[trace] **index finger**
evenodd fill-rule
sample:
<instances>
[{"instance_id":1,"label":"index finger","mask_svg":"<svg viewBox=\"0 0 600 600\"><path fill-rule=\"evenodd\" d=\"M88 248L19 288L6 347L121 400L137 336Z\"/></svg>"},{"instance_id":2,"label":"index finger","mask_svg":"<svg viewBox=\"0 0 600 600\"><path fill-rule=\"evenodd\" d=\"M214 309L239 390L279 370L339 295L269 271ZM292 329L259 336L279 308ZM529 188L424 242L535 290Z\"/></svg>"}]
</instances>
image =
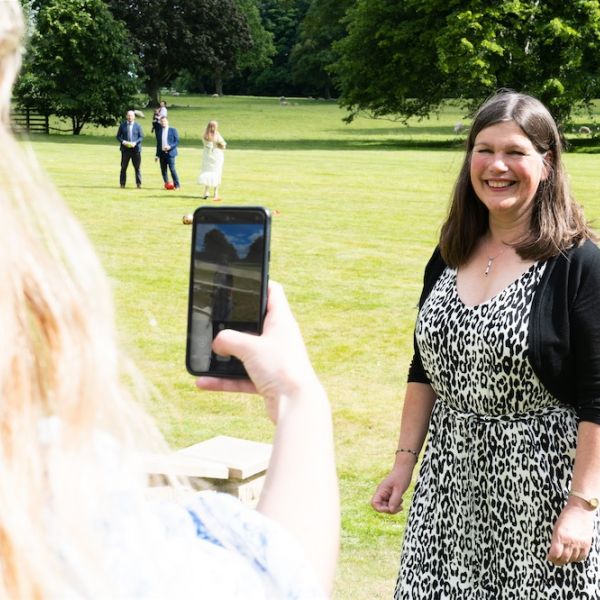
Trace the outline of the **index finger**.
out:
<instances>
[{"instance_id":1,"label":"index finger","mask_svg":"<svg viewBox=\"0 0 600 600\"><path fill-rule=\"evenodd\" d=\"M250 379L230 379L214 377L202 376L197 378L196 383L197 387L206 391L210 391L233 392L255 394L257 393L256 388Z\"/></svg>"},{"instance_id":2,"label":"index finger","mask_svg":"<svg viewBox=\"0 0 600 600\"><path fill-rule=\"evenodd\" d=\"M267 312L266 314L267 318L276 318L279 312L285 310L285 309L290 310L284 290L282 285L275 281L270 280L268 285L267 308Z\"/></svg>"}]
</instances>

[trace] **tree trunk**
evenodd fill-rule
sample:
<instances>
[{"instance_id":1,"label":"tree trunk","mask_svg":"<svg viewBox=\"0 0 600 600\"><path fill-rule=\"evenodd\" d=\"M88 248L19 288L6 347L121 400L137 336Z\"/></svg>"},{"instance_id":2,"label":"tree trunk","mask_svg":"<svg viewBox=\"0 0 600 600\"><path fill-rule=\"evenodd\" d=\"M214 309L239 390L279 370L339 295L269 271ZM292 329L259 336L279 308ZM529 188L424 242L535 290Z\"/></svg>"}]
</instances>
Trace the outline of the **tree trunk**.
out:
<instances>
[{"instance_id":1,"label":"tree trunk","mask_svg":"<svg viewBox=\"0 0 600 600\"><path fill-rule=\"evenodd\" d=\"M216 70L214 75L215 83L215 93L222 97L223 93L223 83L222 72L219 68L218 70Z\"/></svg>"},{"instance_id":2,"label":"tree trunk","mask_svg":"<svg viewBox=\"0 0 600 600\"><path fill-rule=\"evenodd\" d=\"M75 115L74 114L71 118L72 124L72 134L75 135L79 135L85 123L85 120L81 119L80 119Z\"/></svg>"},{"instance_id":3,"label":"tree trunk","mask_svg":"<svg viewBox=\"0 0 600 600\"><path fill-rule=\"evenodd\" d=\"M148 94L149 98L149 106L154 108L159 106L160 102L160 87L156 82L148 81L146 86L146 90Z\"/></svg>"}]
</instances>

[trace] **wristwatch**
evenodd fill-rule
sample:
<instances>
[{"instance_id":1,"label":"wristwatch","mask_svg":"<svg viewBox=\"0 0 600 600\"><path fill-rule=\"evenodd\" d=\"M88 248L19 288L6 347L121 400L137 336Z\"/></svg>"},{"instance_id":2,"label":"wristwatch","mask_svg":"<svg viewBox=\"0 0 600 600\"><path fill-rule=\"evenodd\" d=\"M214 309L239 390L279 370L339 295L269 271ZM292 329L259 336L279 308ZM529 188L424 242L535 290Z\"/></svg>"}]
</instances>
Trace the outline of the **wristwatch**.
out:
<instances>
[{"instance_id":1,"label":"wristwatch","mask_svg":"<svg viewBox=\"0 0 600 600\"><path fill-rule=\"evenodd\" d=\"M579 492L571 490L569 493L569 495L577 497L585 501L592 510L596 510L600 505L600 501L597 497L588 498L583 494Z\"/></svg>"}]
</instances>

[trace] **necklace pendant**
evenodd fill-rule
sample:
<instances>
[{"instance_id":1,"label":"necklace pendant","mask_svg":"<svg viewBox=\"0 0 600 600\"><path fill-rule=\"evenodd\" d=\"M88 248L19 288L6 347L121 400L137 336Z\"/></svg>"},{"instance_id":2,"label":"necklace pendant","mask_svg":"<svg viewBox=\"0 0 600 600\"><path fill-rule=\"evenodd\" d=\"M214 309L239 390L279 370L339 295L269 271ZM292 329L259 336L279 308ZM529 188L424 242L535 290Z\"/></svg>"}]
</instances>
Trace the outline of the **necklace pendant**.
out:
<instances>
[{"instance_id":1,"label":"necklace pendant","mask_svg":"<svg viewBox=\"0 0 600 600\"><path fill-rule=\"evenodd\" d=\"M486 277L487 277L492 265L494 258L492 258L488 257L488 261L484 275Z\"/></svg>"}]
</instances>

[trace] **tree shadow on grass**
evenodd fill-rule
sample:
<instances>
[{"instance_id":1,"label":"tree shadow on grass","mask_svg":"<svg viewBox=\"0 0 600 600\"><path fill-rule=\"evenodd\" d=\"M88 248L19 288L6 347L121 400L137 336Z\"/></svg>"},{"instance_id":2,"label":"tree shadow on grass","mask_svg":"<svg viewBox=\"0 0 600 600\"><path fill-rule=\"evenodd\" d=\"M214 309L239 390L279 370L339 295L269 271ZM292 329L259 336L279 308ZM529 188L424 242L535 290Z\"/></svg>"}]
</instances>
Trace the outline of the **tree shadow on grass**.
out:
<instances>
[{"instance_id":1,"label":"tree shadow on grass","mask_svg":"<svg viewBox=\"0 0 600 600\"><path fill-rule=\"evenodd\" d=\"M430 150L435 151L462 151L465 147L465 139L456 136L443 139L421 139L409 137L389 137L389 132L386 132L387 137L379 138L376 132L366 129L357 132L365 131L365 139L329 139L311 138L289 139L253 139L228 137L228 146L230 150L283 151L351 151L355 150L364 151ZM118 143L110 137L102 135L88 135L72 136L35 134L27 138L32 141L68 145L88 145L109 146L118 151ZM585 139L574 138L568 140L568 151L582 153L600 153L600 139L596 138ZM180 148L202 148L202 138L183 134L180 139ZM143 145L146 153L154 152L154 139ZM426 128L437 135L448 128ZM356 135L357 130L346 132ZM340 133L337 129L334 133Z\"/></svg>"},{"instance_id":2,"label":"tree shadow on grass","mask_svg":"<svg viewBox=\"0 0 600 600\"><path fill-rule=\"evenodd\" d=\"M464 141L455 139L441 140L429 140L388 138L378 139L372 133L370 138L360 139L326 139L312 138L290 139L247 139L228 137L228 149L243 150L276 151L308 151L312 150L331 151L374 150L406 150L415 149L448 150L463 149ZM118 150L118 143L107 136L97 135L64 136L60 135L33 135L25 140L44 143L54 143L67 146L72 145L87 145L110 146ZM192 147L202 149L202 141L200 137L190 137L184 135L179 138L181 149ZM143 149L147 152L152 152L155 147L153 141L143 145Z\"/></svg>"},{"instance_id":3,"label":"tree shadow on grass","mask_svg":"<svg viewBox=\"0 0 600 600\"><path fill-rule=\"evenodd\" d=\"M229 145L230 149L272 151L308 151L312 150L329 151L351 151L355 150L364 151L375 150L379 151L384 150L416 150L420 149L433 150L459 150L463 148L463 143L450 140L405 140L389 138L385 139L345 140L302 139L298 140L232 140Z\"/></svg>"},{"instance_id":4,"label":"tree shadow on grass","mask_svg":"<svg viewBox=\"0 0 600 600\"><path fill-rule=\"evenodd\" d=\"M412 136L426 137L427 136L436 136L443 137L448 141L460 141L464 139L467 129L463 129L461 133L455 133L453 127L446 124L422 126L416 126L397 125L393 124L388 127L359 128L350 126L337 128L328 130L332 135L338 135L345 136L347 135L371 137L380 135L395 136L407 139L412 139Z\"/></svg>"},{"instance_id":5,"label":"tree shadow on grass","mask_svg":"<svg viewBox=\"0 0 600 600\"><path fill-rule=\"evenodd\" d=\"M581 138L567 139L567 152L591 154L600 154L600 138L587 138L585 139Z\"/></svg>"}]
</instances>

